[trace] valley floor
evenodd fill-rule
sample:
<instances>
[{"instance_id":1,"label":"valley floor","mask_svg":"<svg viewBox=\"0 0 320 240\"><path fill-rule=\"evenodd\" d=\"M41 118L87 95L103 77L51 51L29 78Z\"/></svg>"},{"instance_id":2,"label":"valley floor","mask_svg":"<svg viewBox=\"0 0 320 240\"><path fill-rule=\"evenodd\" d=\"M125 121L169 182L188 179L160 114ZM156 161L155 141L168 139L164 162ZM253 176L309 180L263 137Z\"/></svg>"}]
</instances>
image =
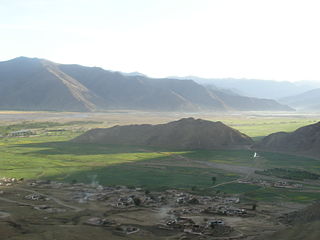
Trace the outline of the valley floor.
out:
<instances>
[{"instance_id":1,"label":"valley floor","mask_svg":"<svg viewBox=\"0 0 320 240\"><path fill-rule=\"evenodd\" d=\"M204 235L209 239L260 239L260 234L264 235L288 228L277 218L285 213L300 209L320 198L320 180L301 179L298 171L292 180L280 175L261 175L259 171L278 168L303 170L311 174L320 174L320 159L276 153L258 152L259 157L253 158L254 152L250 150L206 150L186 151L139 146L99 145L79 144L68 141L89 129L97 127L110 127L118 124L163 123L183 117L200 118L222 122L245 133L256 140L275 131L292 131L302 126L318 121L319 115L309 115L278 113L238 113L233 115L197 114L119 112L97 113L5 112L0 112L1 125L0 134L0 177L20 179L24 177L24 181L7 185L4 180L0 186L0 232L4 239L62 239L63 234L68 234L66 239L106 239L192 239L198 235L184 232L190 230L190 226L199 225L203 232L214 230L205 228L209 220L222 220L225 225L216 227L217 231L212 235ZM116 205L121 197L128 199L132 194L142 199L142 205L120 208ZM246 215L218 215L220 204L226 209L245 209ZM148 192L159 198L164 193L166 201L156 201L147 205ZM29 129L32 135L20 137L10 136L11 132ZM180 197L191 200L193 196L201 202L192 204L178 203ZM226 198L240 199L240 203L225 203ZM175 224L167 226L169 220L179 221ZM255 211L250 210L254 204L258 207ZM209 214L201 212L206 209ZM180 227L185 224L189 227Z\"/></svg>"}]
</instances>

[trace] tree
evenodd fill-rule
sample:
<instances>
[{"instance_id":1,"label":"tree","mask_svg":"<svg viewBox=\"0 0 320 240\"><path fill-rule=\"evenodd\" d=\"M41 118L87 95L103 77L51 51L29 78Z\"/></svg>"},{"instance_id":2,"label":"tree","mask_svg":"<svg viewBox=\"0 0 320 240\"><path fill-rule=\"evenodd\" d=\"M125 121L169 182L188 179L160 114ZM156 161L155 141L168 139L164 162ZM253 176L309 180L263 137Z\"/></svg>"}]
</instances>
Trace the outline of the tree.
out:
<instances>
[{"instance_id":1,"label":"tree","mask_svg":"<svg viewBox=\"0 0 320 240\"><path fill-rule=\"evenodd\" d=\"M136 197L133 198L134 203L136 206L140 206L141 204L141 199Z\"/></svg>"},{"instance_id":2,"label":"tree","mask_svg":"<svg viewBox=\"0 0 320 240\"><path fill-rule=\"evenodd\" d=\"M254 202L252 205L252 210L255 211L257 206L256 202L255 204Z\"/></svg>"},{"instance_id":3,"label":"tree","mask_svg":"<svg viewBox=\"0 0 320 240\"><path fill-rule=\"evenodd\" d=\"M216 177L214 175L211 179L212 181L213 186L216 182Z\"/></svg>"},{"instance_id":4,"label":"tree","mask_svg":"<svg viewBox=\"0 0 320 240\"><path fill-rule=\"evenodd\" d=\"M76 178L75 180L74 178L71 182L71 184L76 184L77 182Z\"/></svg>"}]
</instances>

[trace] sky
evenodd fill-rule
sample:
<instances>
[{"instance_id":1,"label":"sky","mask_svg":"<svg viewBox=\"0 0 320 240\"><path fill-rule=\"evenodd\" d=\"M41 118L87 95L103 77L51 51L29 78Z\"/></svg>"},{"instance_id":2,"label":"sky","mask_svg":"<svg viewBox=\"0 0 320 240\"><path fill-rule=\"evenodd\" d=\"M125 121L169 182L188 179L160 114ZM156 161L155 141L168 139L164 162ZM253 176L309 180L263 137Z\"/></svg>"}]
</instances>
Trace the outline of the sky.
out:
<instances>
[{"instance_id":1,"label":"sky","mask_svg":"<svg viewBox=\"0 0 320 240\"><path fill-rule=\"evenodd\" d=\"M59 63L75 63L88 66L98 66L106 69L125 72L137 71L152 77L181 76L196 76L208 78L250 78L293 81L306 80L320 80L320 13L320 1L316 0L0 0L0 62L21 56L44 58Z\"/></svg>"}]
</instances>

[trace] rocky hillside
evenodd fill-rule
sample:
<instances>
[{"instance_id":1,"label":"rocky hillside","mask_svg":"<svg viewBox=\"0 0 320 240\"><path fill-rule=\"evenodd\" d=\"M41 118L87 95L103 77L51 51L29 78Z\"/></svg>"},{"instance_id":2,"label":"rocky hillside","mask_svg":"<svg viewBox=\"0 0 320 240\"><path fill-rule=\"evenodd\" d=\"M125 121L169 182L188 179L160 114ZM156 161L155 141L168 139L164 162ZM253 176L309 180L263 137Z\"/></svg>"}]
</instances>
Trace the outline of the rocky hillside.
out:
<instances>
[{"instance_id":1,"label":"rocky hillside","mask_svg":"<svg viewBox=\"0 0 320 240\"><path fill-rule=\"evenodd\" d=\"M263 238L258 238L264 240L284 240L282 239L299 240L301 239L306 240L318 240L320 235L320 202L316 202L298 211L296 211L282 216L282 222L287 225L289 224L291 226L284 229L276 232L267 237Z\"/></svg>"},{"instance_id":2,"label":"rocky hillside","mask_svg":"<svg viewBox=\"0 0 320 240\"><path fill-rule=\"evenodd\" d=\"M112 109L166 111L208 111L275 110L287 111L292 109L273 100L246 97L230 94L226 91L212 90L191 80L180 80L168 78L160 79L149 78L141 74L126 74L109 71L96 67L86 67L78 65L67 65L54 63L48 60L33 58L20 57L0 63L0 110L43 110L66 111L95 111Z\"/></svg>"},{"instance_id":3,"label":"rocky hillside","mask_svg":"<svg viewBox=\"0 0 320 240\"><path fill-rule=\"evenodd\" d=\"M119 126L103 129L93 129L78 137L73 140L74 142L85 143L112 144L137 145L166 147L176 149L218 149L241 148L252 144L251 138L234 129L227 126L221 122L213 122L199 119L185 118L180 120L158 125L137 125Z\"/></svg>"},{"instance_id":4,"label":"rocky hillside","mask_svg":"<svg viewBox=\"0 0 320 240\"><path fill-rule=\"evenodd\" d=\"M318 201L300 210L292 212L287 214L282 217L283 222L286 223L294 225L295 224L299 224L316 221L320 221L320 202Z\"/></svg>"},{"instance_id":5,"label":"rocky hillside","mask_svg":"<svg viewBox=\"0 0 320 240\"><path fill-rule=\"evenodd\" d=\"M302 127L291 133L283 132L274 133L262 139L261 142L257 143L254 147L260 149L268 151L277 151L302 154L313 156L320 157L320 121L318 123Z\"/></svg>"}]
</instances>

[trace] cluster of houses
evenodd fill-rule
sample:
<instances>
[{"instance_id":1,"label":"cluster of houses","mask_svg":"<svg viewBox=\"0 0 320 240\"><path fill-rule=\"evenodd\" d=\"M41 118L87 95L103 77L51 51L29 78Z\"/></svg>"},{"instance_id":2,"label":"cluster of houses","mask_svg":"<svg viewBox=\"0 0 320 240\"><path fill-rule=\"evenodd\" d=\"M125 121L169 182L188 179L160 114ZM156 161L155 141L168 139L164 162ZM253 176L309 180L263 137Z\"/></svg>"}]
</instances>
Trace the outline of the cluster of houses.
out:
<instances>
[{"instance_id":1,"label":"cluster of houses","mask_svg":"<svg viewBox=\"0 0 320 240\"><path fill-rule=\"evenodd\" d=\"M23 180L24 179L19 179L19 180L15 178L5 177L1 177L0 180L0 186L9 186L13 184L18 182L19 181Z\"/></svg>"},{"instance_id":2,"label":"cluster of houses","mask_svg":"<svg viewBox=\"0 0 320 240\"><path fill-rule=\"evenodd\" d=\"M225 236L230 234L234 230L222 219L216 217L231 217L229 216L245 217L249 216L246 210L238 206L240 203L240 198L231 196L202 196L194 195L190 193L177 190L169 190L162 192L147 192L140 188L130 189L124 186L112 187L105 187L87 188L82 184L75 184L71 188L81 190L74 195L73 199L80 203L84 203L90 201L102 201L112 207L119 209L131 209L139 207L156 209L166 206L168 209L162 221L160 221L158 227L162 229L177 231L188 234L200 236ZM94 217L87 220L86 224L111 227L117 225L115 222L105 218L98 217ZM131 229L123 231L127 234L135 233L137 229Z\"/></svg>"},{"instance_id":3,"label":"cluster of houses","mask_svg":"<svg viewBox=\"0 0 320 240\"><path fill-rule=\"evenodd\" d=\"M56 134L67 131L65 130L67 129L51 129L39 131L37 131L29 129L23 129L15 131L14 131L7 133L9 134L4 135L0 135L0 137L26 137L34 135L39 134L39 132L48 135L53 133Z\"/></svg>"},{"instance_id":4,"label":"cluster of houses","mask_svg":"<svg viewBox=\"0 0 320 240\"><path fill-rule=\"evenodd\" d=\"M257 179L240 179L239 178L238 183L251 184L252 184L265 187L286 188L291 189L302 189L304 185L291 182L285 181L276 181Z\"/></svg>"},{"instance_id":5,"label":"cluster of houses","mask_svg":"<svg viewBox=\"0 0 320 240\"><path fill-rule=\"evenodd\" d=\"M213 236L230 234L233 230L230 226L225 225L224 221L220 219L206 219L200 223L196 223L195 221L190 218L186 217L176 217L178 218L167 220L165 226L159 226L162 228L179 230L185 233L193 234L194 235L199 235L203 236L204 235Z\"/></svg>"},{"instance_id":6,"label":"cluster of houses","mask_svg":"<svg viewBox=\"0 0 320 240\"><path fill-rule=\"evenodd\" d=\"M31 130L27 129L21 129L23 130L14 131L9 133L8 136L9 137L23 137L32 135L36 134Z\"/></svg>"},{"instance_id":7,"label":"cluster of houses","mask_svg":"<svg viewBox=\"0 0 320 240\"><path fill-rule=\"evenodd\" d=\"M31 193L33 194L26 195L24 198L24 199L36 201L48 201L51 199L41 194L35 193Z\"/></svg>"},{"instance_id":8,"label":"cluster of houses","mask_svg":"<svg viewBox=\"0 0 320 240\"><path fill-rule=\"evenodd\" d=\"M184 234L191 234L202 237L217 236L221 237L227 236L234 231L228 224L227 217L249 217L247 211L241 207L241 203L238 197L222 195L202 196L179 190L169 190L162 192L152 192L139 188L129 188L124 186L108 187L78 183L73 184L42 180L26 181L25 184L29 186L31 193L24 195L23 199L34 209L46 213L62 213L71 210L62 205L58 206L52 200L57 199L48 195L57 192L62 193L63 201L76 204L74 205L86 209L94 203L95 206L103 206L106 212L111 211L124 212L149 209L153 212L160 212L165 209L164 215L159 218L157 226L159 230L164 229L167 231L180 232ZM133 234L142 230L135 226L127 225L111 218L106 218L110 215L97 215L91 214L83 220L83 224L110 228L113 231L125 234ZM15 179L7 179L1 178L0 182L19 182ZM41 194L44 191L50 194Z\"/></svg>"}]
</instances>

